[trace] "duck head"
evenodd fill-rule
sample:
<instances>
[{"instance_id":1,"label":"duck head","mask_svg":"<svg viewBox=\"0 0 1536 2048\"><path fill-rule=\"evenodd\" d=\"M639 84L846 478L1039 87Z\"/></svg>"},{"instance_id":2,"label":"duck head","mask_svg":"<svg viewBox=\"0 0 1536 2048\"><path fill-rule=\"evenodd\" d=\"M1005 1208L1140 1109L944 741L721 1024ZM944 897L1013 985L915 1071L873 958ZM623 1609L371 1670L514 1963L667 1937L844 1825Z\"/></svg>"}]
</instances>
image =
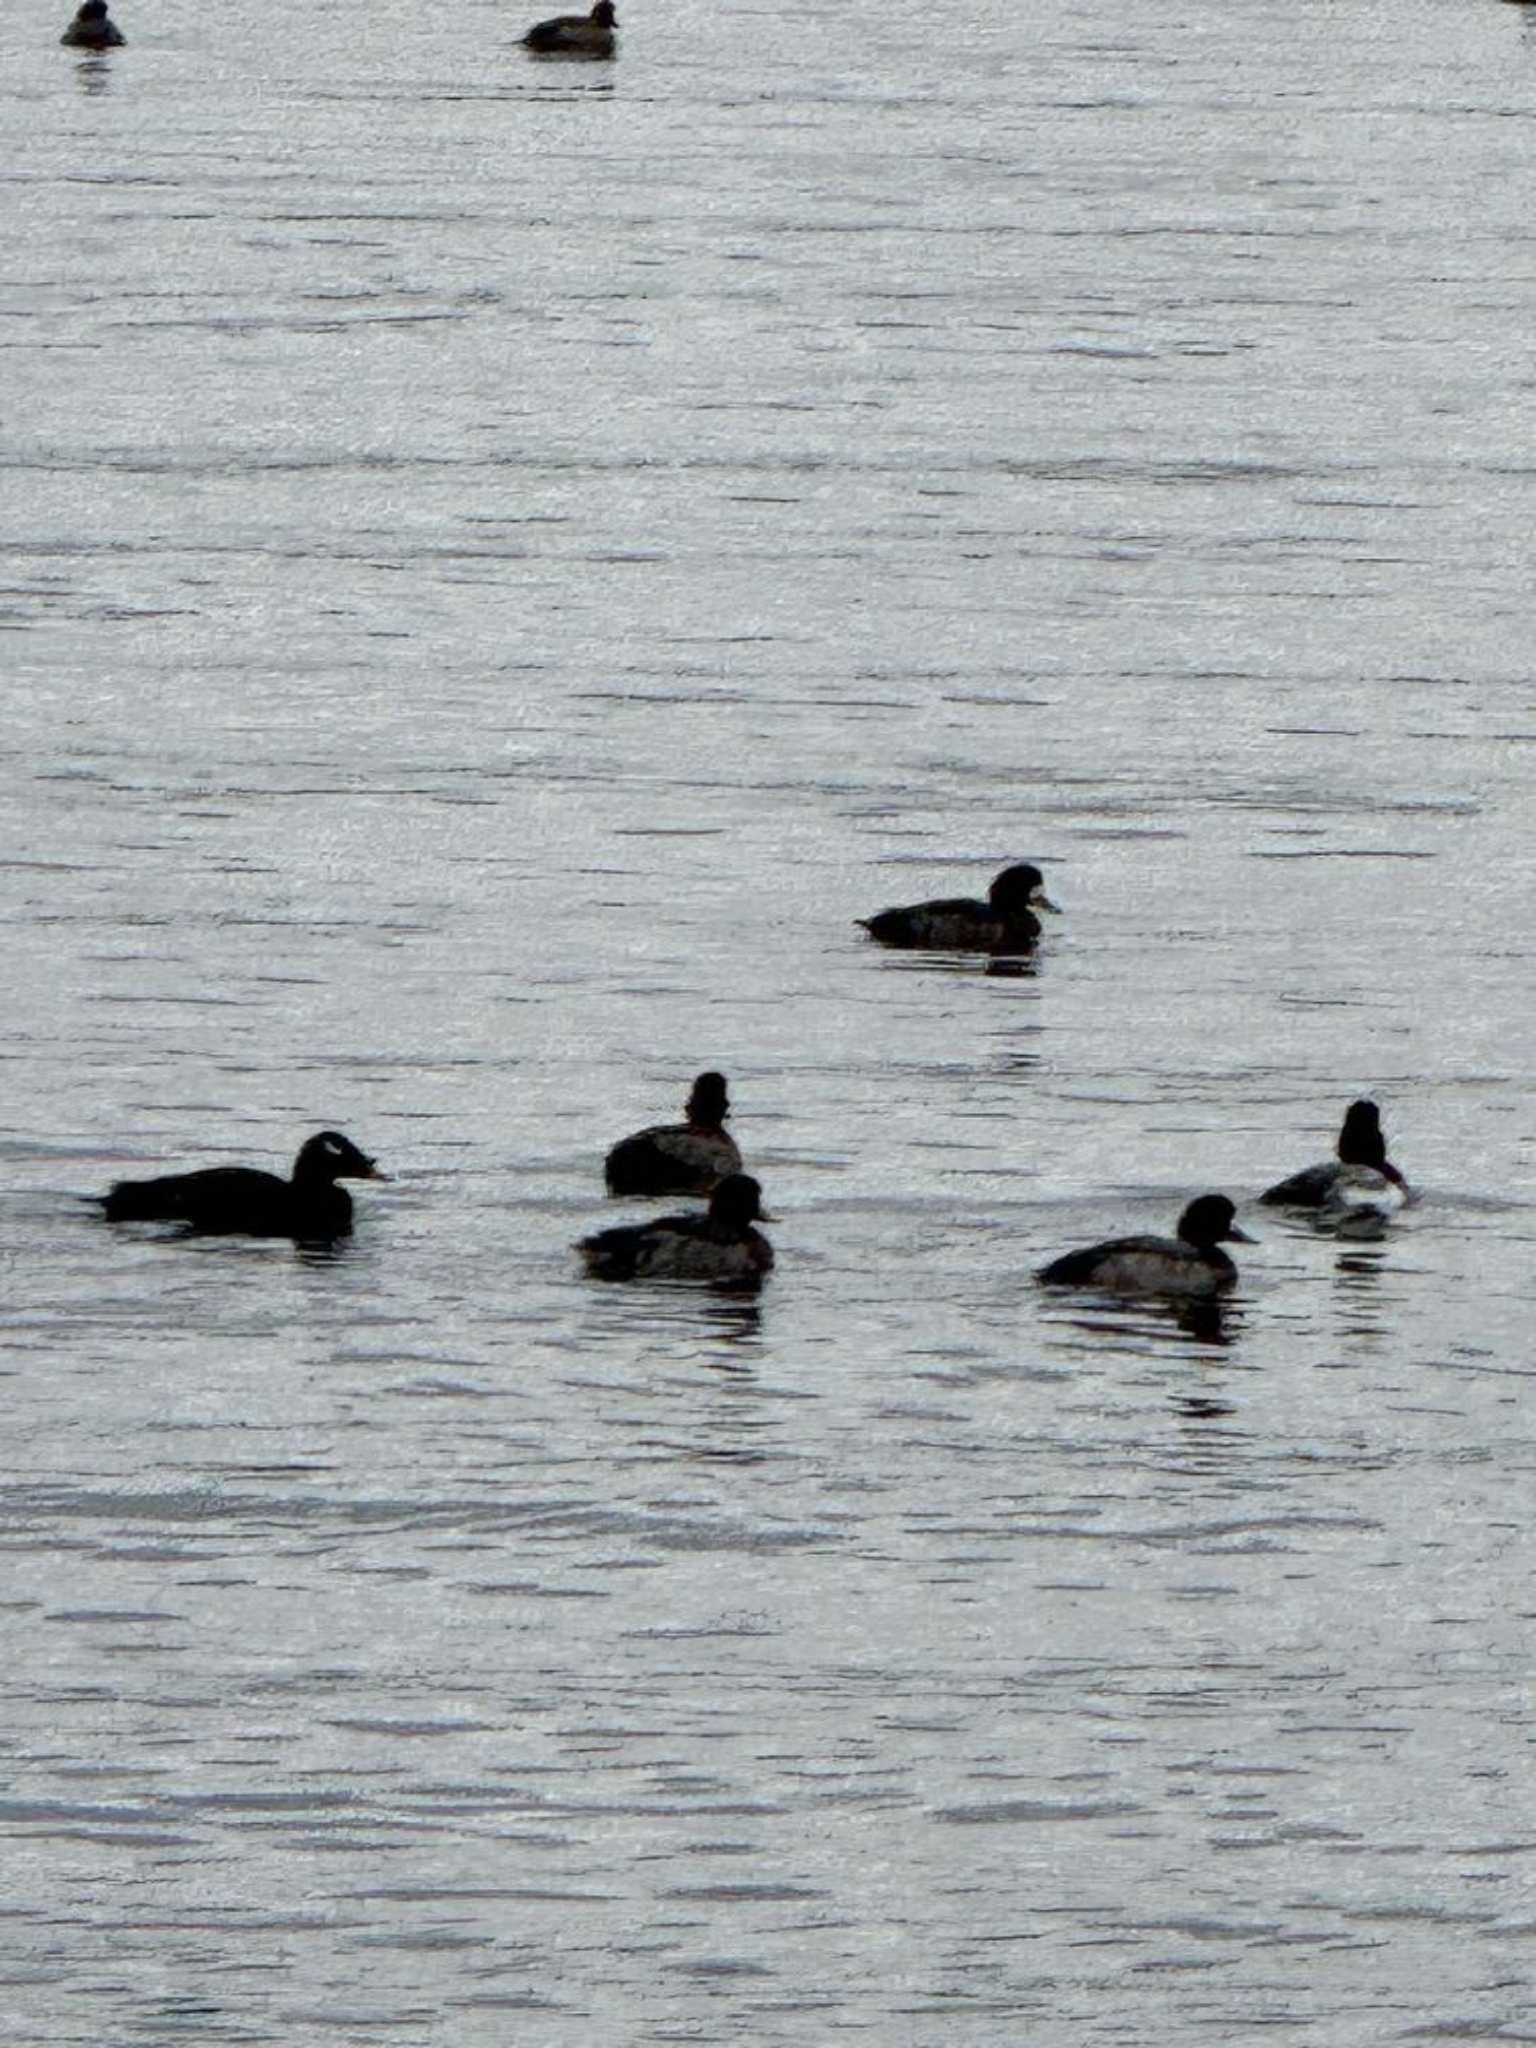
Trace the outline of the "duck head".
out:
<instances>
[{"instance_id":1,"label":"duck head","mask_svg":"<svg viewBox=\"0 0 1536 2048\"><path fill-rule=\"evenodd\" d=\"M295 1181L332 1183L341 1178L384 1180L389 1177L379 1170L374 1162L340 1132L324 1131L306 1141L296 1159L293 1177Z\"/></svg>"},{"instance_id":2,"label":"duck head","mask_svg":"<svg viewBox=\"0 0 1536 2048\"><path fill-rule=\"evenodd\" d=\"M1386 1145L1380 1126L1379 1107L1370 1099L1358 1099L1349 1105L1338 1137L1336 1149L1338 1157L1343 1164L1371 1167L1381 1171L1386 1162Z\"/></svg>"},{"instance_id":3,"label":"duck head","mask_svg":"<svg viewBox=\"0 0 1536 2048\"><path fill-rule=\"evenodd\" d=\"M1179 1220L1176 1232L1182 1241L1202 1250L1209 1249L1223 1241L1254 1243L1254 1239L1235 1223L1235 1204L1223 1195L1209 1194L1196 1199L1187 1206Z\"/></svg>"},{"instance_id":4,"label":"duck head","mask_svg":"<svg viewBox=\"0 0 1536 2048\"><path fill-rule=\"evenodd\" d=\"M735 1232L745 1232L754 1222L775 1220L761 1207L761 1190L759 1182L752 1176L745 1174L731 1174L720 1181L710 1198L709 1215L711 1222Z\"/></svg>"},{"instance_id":5,"label":"duck head","mask_svg":"<svg viewBox=\"0 0 1536 2048\"><path fill-rule=\"evenodd\" d=\"M730 1107L725 1076L717 1072L707 1071L696 1076L684 1111L690 1123L710 1127L720 1126L728 1115Z\"/></svg>"},{"instance_id":6,"label":"duck head","mask_svg":"<svg viewBox=\"0 0 1536 2048\"><path fill-rule=\"evenodd\" d=\"M988 900L991 908L1005 916L1016 916L1028 910L1041 909L1055 913L1059 908L1044 895L1042 875L1038 867L1028 863L1011 866L998 874L989 887Z\"/></svg>"}]
</instances>

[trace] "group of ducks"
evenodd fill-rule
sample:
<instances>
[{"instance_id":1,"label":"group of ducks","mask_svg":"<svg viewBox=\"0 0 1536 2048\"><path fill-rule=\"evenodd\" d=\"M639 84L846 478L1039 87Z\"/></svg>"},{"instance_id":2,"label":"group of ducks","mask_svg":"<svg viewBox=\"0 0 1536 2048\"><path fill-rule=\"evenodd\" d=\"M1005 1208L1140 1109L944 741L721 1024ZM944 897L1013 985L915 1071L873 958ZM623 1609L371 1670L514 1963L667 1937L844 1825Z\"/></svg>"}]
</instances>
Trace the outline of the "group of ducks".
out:
<instances>
[{"instance_id":1,"label":"group of ducks","mask_svg":"<svg viewBox=\"0 0 1536 2048\"><path fill-rule=\"evenodd\" d=\"M613 0L598 0L587 15L560 15L535 24L521 39L523 46L537 54L607 59L615 55L617 18ZM123 45L124 38L109 18L106 0L85 0L60 40L66 45L96 50Z\"/></svg>"},{"instance_id":2,"label":"group of ducks","mask_svg":"<svg viewBox=\"0 0 1536 2048\"><path fill-rule=\"evenodd\" d=\"M603 1230L577 1246L590 1274L602 1279L685 1279L754 1286L773 1268L773 1248L755 1225L765 1220L758 1181L741 1171L740 1152L723 1127L728 1105L725 1077L712 1072L697 1076L680 1125L651 1127L619 1142L607 1156L605 1174L610 1194L709 1193L708 1210ZM1121 1293L1196 1298L1218 1295L1233 1287L1238 1273L1223 1244L1254 1241L1236 1224L1236 1205L1225 1195L1205 1194L1187 1204L1172 1238L1149 1235L1123 1237L1067 1253L1041 1268L1035 1276L1045 1284ZM1318 1211L1353 1229L1379 1224L1409 1197L1406 1182L1387 1156L1376 1103L1361 1098L1348 1107L1333 1159L1307 1168L1272 1186L1258 1199L1265 1204Z\"/></svg>"},{"instance_id":3,"label":"group of ducks","mask_svg":"<svg viewBox=\"0 0 1536 2048\"><path fill-rule=\"evenodd\" d=\"M590 1274L603 1279L689 1279L753 1287L773 1268L773 1248L755 1225L765 1220L758 1181L741 1171L740 1152L723 1127L729 1104L724 1076L711 1072L697 1076L680 1125L651 1127L619 1142L608 1154L604 1173L611 1194L709 1193L708 1210L603 1230L577 1245ZM1111 1292L1197 1298L1218 1295L1233 1287L1238 1274L1224 1242L1253 1242L1236 1224L1236 1205L1224 1195L1206 1193L1184 1208L1173 1239L1148 1234L1111 1240L1065 1254L1037 1271L1041 1283ZM1376 1104L1363 1098L1348 1106L1333 1160L1309 1167L1269 1188L1259 1199L1265 1204L1320 1211L1343 1222L1376 1224L1408 1198L1407 1183L1388 1159Z\"/></svg>"},{"instance_id":4,"label":"group of ducks","mask_svg":"<svg viewBox=\"0 0 1536 2048\"><path fill-rule=\"evenodd\" d=\"M1178 1220L1175 1239L1139 1235L1112 1240L1063 1255L1037 1271L1042 1283L1114 1292L1197 1298L1221 1295L1235 1284L1238 1270L1223 1244L1255 1242L1235 1221L1236 1205L1225 1195L1205 1194L1189 1203ZM1332 1160L1312 1165L1266 1189L1258 1199L1264 1205L1312 1211L1336 1226L1346 1236L1374 1235L1412 1196L1405 1179L1388 1158L1376 1103L1358 1098L1347 1108Z\"/></svg>"},{"instance_id":5,"label":"group of ducks","mask_svg":"<svg viewBox=\"0 0 1536 2048\"><path fill-rule=\"evenodd\" d=\"M522 38L523 46L537 53L610 59L616 53L616 12L611 0L597 0L588 15L563 15L537 23Z\"/></svg>"},{"instance_id":6,"label":"group of ducks","mask_svg":"<svg viewBox=\"0 0 1536 2048\"><path fill-rule=\"evenodd\" d=\"M760 1184L743 1170L740 1150L725 1128L730 1106L725 1076L709 1070L695 1077L679 1124L650 1126L621 1140L606 1154L605 1181L612 1196L707 1195L707 1208L599 1230L576 1246L590 1275L607 1280L685 1280L755 1288L774 1266L773 1248L756 1225L766 1220ZM289 1237L304 1243L333 1242L352 1229L352 1203L342 1179L387 1179L367 1155L341 1133L325 1130L301 1146L290 1179L240 1166L116 1183L99 1201L109 1221L167 1220L194 1231ZM1071 1251L1037 1271L1045 1285L1190 1298L1218 1296L1236 1284L1236 1269L1224 1244L1253 1242L1236 1223L1236 1206L1226 1195L1204 1194L1187 1205L1172 1237L1130 1236ZM999 953L1030 950L1041 933L1037 910L1053 911L1038 867L1020 863L999 873L984 900L950 897L886 910L859 922L879 943L894 947ZM1260 1202L1321 1212L1347 1231L1376 1228L1411 1197L1407 1182L1388 1158L1377 1105L1364 1099L1349 1104L1333 1158L1274 1184Z\"/></svg>"},{"instance_id":7,"label":"group of ducks","mask_svg":"<svg viewBox=\"0 0 1536 2048\"><path fill-rule=\"evenodd\" d=\"M524 47L538 54L557 54L606 59L615 55L617 18L613 0L597 0L587 16L559 16L536 24L521 38ZM107 0L84 0L59 40L66 46L98 51L124 46L125 38L110 18Z\"/></svg>"}]
</instances>

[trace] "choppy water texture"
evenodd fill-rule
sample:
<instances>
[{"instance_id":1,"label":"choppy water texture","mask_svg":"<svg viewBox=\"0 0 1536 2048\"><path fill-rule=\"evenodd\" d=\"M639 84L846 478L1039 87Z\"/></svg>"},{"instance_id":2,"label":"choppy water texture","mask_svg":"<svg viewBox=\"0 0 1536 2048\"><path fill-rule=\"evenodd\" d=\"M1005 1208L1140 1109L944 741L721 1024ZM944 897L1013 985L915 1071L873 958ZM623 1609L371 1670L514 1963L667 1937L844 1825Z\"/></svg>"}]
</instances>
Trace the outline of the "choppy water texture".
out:
<instances>
[{"instance_id":1,"label":"choppy water texture","mask_svg":"<svg viewBox=\"0 0 1536 2048\"><path fill-rule=\"evenodd\" d=\"M4 95L5 946L4 1987L8 2042L31 2044L895 2043L905 2047L1536 2040L1532 1651L1531 645L1534 10L1487 0L1214 0L1046 11L625 6L616 66L530 63L510 3L226 10L118 0L129 48L98 61L57 48L66 0L10 22ZM1347 1244L1267 1213L1220 1326L1036 1293L1031 1266L1085 1238L1164 1225L1203 1187L1241 1196L1325 1153L1345 1101L1369 1089L1424 1201L1381 1243ZM740 1141L776 1212L780 1270L757 1304L584 1282L567 1247L602 1220L602 1149L676 1108L701 1066L731 1075ZM276 1165L317 1126L341 1126L396 1173L332 1265L268 1243L174 1243L92 1222L76 1198L120 1175L231 1158ZM1066 907L1029 975L878 953L851 920L1033 857Z\"/></svg>"}]
</instances>

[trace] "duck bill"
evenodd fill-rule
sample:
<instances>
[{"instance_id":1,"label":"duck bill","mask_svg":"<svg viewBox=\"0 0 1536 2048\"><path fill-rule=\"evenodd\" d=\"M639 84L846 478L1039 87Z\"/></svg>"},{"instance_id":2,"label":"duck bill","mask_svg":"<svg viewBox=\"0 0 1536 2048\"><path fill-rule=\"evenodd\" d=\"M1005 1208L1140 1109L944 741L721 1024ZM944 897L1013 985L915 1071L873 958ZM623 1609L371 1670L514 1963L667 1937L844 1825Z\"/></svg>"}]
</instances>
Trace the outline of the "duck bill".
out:
<instances>
[{"instance_id":1,"label":"duck bill","mask_svg":"<svg viewBox=\"0 0 1536 2048\"><path fill-rule=\"evenodd\" d=\"M1061 914L1060 906L1050 899L1042 892L1037 891L1029 899L1031 906L1051 914Z\"/></svg>"},{"instance_id":2,"label":"duck bill","mask_svg":"<svg viewBox=\"0 0 1536 2048\"><path fill-rule=\"evenodd\" d=\"M1228 1240L1246 1244L1255 1244L1261 1241L1234 1223L1225 1234Z\"/></svg>"},{"instance_id":3,"label":"duck bill","mask_svg":"<svg viewBox=\"0 0 1536 2048\"><path fill-rule=\"evenodd\" d=\"M392 1177L387 1173L378 1168L377 1164L371 1159L366 1161L366 1170L359 1169L354 1177L361 1179L367 1179L382 1182L389 1182Z\"/></svg>"}]
</instances>

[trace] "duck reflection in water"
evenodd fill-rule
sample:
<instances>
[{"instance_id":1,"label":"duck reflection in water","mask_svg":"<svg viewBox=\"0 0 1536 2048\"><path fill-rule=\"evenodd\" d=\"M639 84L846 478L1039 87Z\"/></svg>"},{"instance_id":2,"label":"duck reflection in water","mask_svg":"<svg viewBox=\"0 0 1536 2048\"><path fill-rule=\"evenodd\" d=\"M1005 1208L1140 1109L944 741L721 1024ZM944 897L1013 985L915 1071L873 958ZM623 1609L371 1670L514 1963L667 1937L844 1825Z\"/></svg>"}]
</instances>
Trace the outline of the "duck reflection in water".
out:
<instances>
[{"instance_id":1,"label":"duck reflection in water","mask_svg":"<svg viewBox=\"0 0 1536 2048\"><path fill-rule=\"evenodd\" d=\"M296 1262L307 1267L328 1267L338 1265L351 1256L353 1241L349 1235L335 1238L309 1240L300 1238L293 1240L293 1250Z\"/></svg>"},{"instance_id":2,"label":"duck reflection in water","mask_svg":"<svg viewBox=\"0 0 1536 2048\"><path fill-rule=\"evenodd\" d=\"M755 1293L738 1289L715 1289L705 1298L703 1319L710 1337L724 1347L755 1346L761 1338L763 1313L762 1303ZM735 1373L747 1372L751 1368L742 1360L727 1356L705 1360L713 1369Z\"/></svg>"},{"instance_id":3,"label":"duck reflection in water","mask_svg":"<svg viewBox=\"0 0 1536 2048\"><path fill-rule=\"evenodd\" d=\"M1242 1329L1242 1310L1227 1300L1219 1297L1178 1301L1165 1301L1160 1305L1165 1318L1183 1334L1209 1346L1229 1349Z\"/></svg>"},{"instance_id":4,"label":"duck reflection in water","mask_svg":"<svg viewBox=\"0 0 1536 2048\"><path fill-rule=\"evenodd\" d=\"M612 1306L602 1315L601 1334L604 1340L617 1332L639 1345L642 1359L691 1374L698 1369L729 1382L753 1381L762 1344L764 1312L759 1288L728 1283L702 1287L675 1285L644 1289L624 1288L613 1290Z\"/></svg>"},{"instance_id":5,"label":"duck reflection in water","mask_svg":"<svg viewBox=\"0 0 1536 2048\"><path fill-rule=\"evenodd\" d=\"M1232 1404L1207 1397L1191 1396L1178 1396L1174 1402L1174 1406L1181 1419L1191 1423L1218 1421L1231 1417L1236 1411Z\"/></svg>"},{"instance_id":6,"label":"duck reflection in water","mask_svg":"<svg viewBox=\"0 0 1536 2048\"><path fill-rule=\"evenodd\" d=\"M1186 1298L1143 1296L1118 1308L1106 1303L1097 1311L1080 1310L1069 1318L1071 1327L1095 1338L1136 1336L1167 1341L1185 1337L1212 1348L1229 1349L1243 1333L1244 1315L1241 1306L1221 1296Z\"/></svg>"},{"instance_id":7,"label":"duck reflection in water","mask_svg":"<svg viewBox=\"0 0 1536 2048\"><path fill-rule=\"evenodd\" d=\"M1334 1266L1335 1306L1341 1336L1377 1343L1387 1334L1390 1324L1387 1301L1383 1297L1380 1283L1388 1269L1383 1247L1365 1243L1347 1247L1341 1244ZM1377 1235L1389 1235L1384 1228Z\"/></svg>"}]
</instances>

